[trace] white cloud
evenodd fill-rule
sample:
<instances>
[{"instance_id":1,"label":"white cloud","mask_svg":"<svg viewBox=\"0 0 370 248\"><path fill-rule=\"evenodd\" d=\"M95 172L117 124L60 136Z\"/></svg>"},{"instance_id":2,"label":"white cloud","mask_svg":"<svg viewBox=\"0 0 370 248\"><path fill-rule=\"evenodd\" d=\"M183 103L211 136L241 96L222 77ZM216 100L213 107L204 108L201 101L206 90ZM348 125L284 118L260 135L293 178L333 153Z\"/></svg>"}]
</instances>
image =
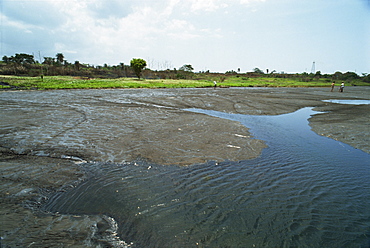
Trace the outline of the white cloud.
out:
<instances>
[{"instance_id":1,"label":"white cloud","mask_svg":"<svg viewBox=\"0 0 370 248\"><path fill-rule=\"evenodd\" d=\"M41 51L42 56L53 56L61 51L68 61L78 60L83 63L100 64L116 64L120 62L127 63L133 57L152 58L177 67L187 63L197 66L202 70L206 67L212 70L220 70L226 66L228 70L240 67L248 69L265 64L281 61L281 54L289 58L300 54L305 57L313 52L323 54L341 54L347 50L355 54L359 54L355 47L360 47L358 37L364 37L362 25L348 27L346 16L359 20L366 20L360 14L352 15L356 11L365 15L359 7L351 12L343 10L356 5L344 0L341 5L329 3L323 11L316 11L314 19L309 15L300 13L307 11L305 6L311 6L323 9L320 0L307 0L297 3L293 0L268 1L264 0L185 0L70 0L66 1L44 0L3 0L2 12L0 16L2 24L1 52L9 56L19 52L34 53ZM313 51L305 49L314 41L317 49ZM340 37L336 42L336 46L331 46L332 37ZM332 20L328 35L328 21L324 22L315 20ZM346 25L349 34L344 36L342 31ZM357 44L346 48L346 44ZM348 58L342 61L352 61ZM313 39L312 33L317 34ZM311 62L311 58L304 58ZM311 25L317 23L321 25Z\"/></svg>"},{"instance_id":2,"label":"white cloud","mask_svg":"<svg viewBox=\"0 0 370 248\"><path fill-rule=\"evenodd\" d=\"M203 12L201 11L211 12L226 8L230 6L231 5L236 5L240 4L244 5L253 3L258 2L264 2L267 0L235 0L231 1L223 0L190 0L190 8L192 12Z\"/></svg>"},{"instance_id":3,"label":"white cloud","mask_svg":"<svg viewBox=\"0 0 370 248\"><path fill-rule=\"evenodd\" d=\"M35 26L33 25L22 22L23 21L13 20L9 19L8 17L1 14L0 15L0 19L1 17L2 24L4 27L8 27L24 31L25 32L31 33L33 28L35 28Z\"/></svg>"},{"instance_id":4,"label":"white cloud","mask_svg":"<svg viewBox=\"0 0 370 248\"><path fill-rule=\"evenodd\" d=\"M201 0L203 1L195 0L191 0L191 10L192 12L203 11L214 11L224 6L225 5L218 3L221 1L217 0Z\"/></svg>"},{"instance_id":5,"label":"white cloud","mask_svg":"<svg viewBox=\"0 0 370 248\"><path fill-rule=\"evenodd\" d=\"M121 18L126 16L131 13L133 12L131 2L130 0L120 0L98 1L94 0L96 1L89 1L89 4L86 6L89 11L93 17L100 19L103 19L113 17Z\"/></svg>"},{"instance_id":6,"label":"white cloud","mask_svg":"<svg viewBox=\"0 0 370 248\"><path fill-rule=\"evenodd\" d=\"M59 11L53 5L48 2L40 1L28 1L24 0L22 1L8 0L1 2L2 8L3 13L10 19L29 24L30 25L34 25L46 27L51 27L57 25L63 20L61 15Z\"/></svg>"},{"instance_id":7,"label":"white cloud","mask_svg":"<svg viewBox=\"0 0 370 248\"><path fill-rule=\"evenodd\" d=\"M18 0L24 6L23 10L28 10L27 20L24 14L20 16L15 12L17 5L15 0L7 0L11 7L13 20L7 21L8 26L17 27L21 33L38 31L39 38L49 42L48 48L39 47L35 50L41 50L47 53L51 50L55 53L60 52L64 53L67 60L69 54L82 62L84 61L96 64L101 63L105 60L117 61L120 57L138 55L143 56L156 50L176 50L178 45L186 46L186 43L192 42L196 44L208 39L222 39L223 35L222 29L216 26L207 19L195 21L193 17L193 13L200 18L199 14L216 12L228 8L229 4L236 5L241 4L236 0L231 1L221 0L190 0L186 1L174 0L144 1L122 0L111 0L107 1L95 0L42 1L43 10L38 12L40 4L32 5L33 0ZM40 23L40 16L37 12L46 17L40 25L32 25L34 19L34 23ZM56 17L51 17L57 12ZM49 54L44 56L53 56Z\"/></svg>"},{"instance_id":8,"label":"white cloud","mask_svg":"<svg viewBox=\"0 0 370 248\"><path fill-rule=\"evenodd\" d=\"M240 0L240 4L249 4L255 2L264 2L267 0Z\"/></svg>"}]
</instances>

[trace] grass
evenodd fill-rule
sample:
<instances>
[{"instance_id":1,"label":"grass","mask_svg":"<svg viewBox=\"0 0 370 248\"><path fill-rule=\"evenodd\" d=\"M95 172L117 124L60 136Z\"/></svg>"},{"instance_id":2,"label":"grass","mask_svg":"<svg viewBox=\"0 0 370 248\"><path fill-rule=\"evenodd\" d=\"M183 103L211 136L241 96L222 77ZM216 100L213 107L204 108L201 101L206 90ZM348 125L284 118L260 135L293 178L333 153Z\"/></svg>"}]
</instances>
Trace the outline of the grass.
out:
<instances>
[{"instance_id":1,"label":"grass","mask_svg":"<svg viewBox=\"0 0 370 248\"><path fill-rule=\"evenodd\" d=\"M0 81L8 83L10 85L0 85L0 88L30 89L36 89L40 90L51 89L87 89L110 88L174 88L197 87L208 87L213 86L213 83L204 81L190 80L141 80L129 78L107 79L88 79L66 76L48 76L43 78L43 80L39 77L27 77L5 76L1 76Z\"/></svg>"},{"instance_id":2,"label":"grass","mask_svg":"<svg viewBox=\"0 0 370 248\"><path fill-rule=\"evenodd\" d=\"M2 76L1 76L0 77L0 82L4 82L10 85L0 85L0 89L4 89L8 88L15 89L33 89L37 90L58 89L93 89L116 88L191 88L212 87L214 86L213 81L217 81L217 86L220 87L330 87L331 82L327 79L321 79L305 82L297 78L274 78L268 77L248 78L235 76L226 78L223 82L218 82L219 78L207 78L195 80L154 79L145 79L140 80L132 78L102 79L97 78L91 79L68 76L46 76L42 79L39 77ZM370 86L370 84L359 80L354 82L346 82L346 85Z\"/></svg>"}]
</instances>

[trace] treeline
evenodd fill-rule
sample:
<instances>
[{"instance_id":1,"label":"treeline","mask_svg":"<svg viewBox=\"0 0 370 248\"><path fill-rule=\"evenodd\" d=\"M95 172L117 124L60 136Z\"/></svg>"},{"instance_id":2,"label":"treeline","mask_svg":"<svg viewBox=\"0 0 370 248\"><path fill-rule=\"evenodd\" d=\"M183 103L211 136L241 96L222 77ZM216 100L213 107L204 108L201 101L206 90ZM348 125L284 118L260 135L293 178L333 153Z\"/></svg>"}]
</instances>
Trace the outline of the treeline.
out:
<instances>
[{"instance_id":1,"label":"treeline","mask_svg":"<svg viewBox=\"0 0 370 248\"><path fill-rule=\"evenodd\" d=\"M64 55L62 53L58 53L55 57L44 57L42 62L35 60L33 55L21 53L13 56L3 56L0 66L0 74L5 75L34 76L54 76L63 75L87 77L105 77L109 78L120 77L129 77L136 76L130 66L121 63L114 66L109 66L106 64L103 66L97 66L81 63L78 61L71 63L64 59Z\"/></svg>"},{"instance_id":2,"label":"treeline","mask_svg":"<svg viewBox=\"0 0 370 248\"><path fill-rule=\"evenodd\" d=\"M116 65L93 65L82 63L78 61L72 62L67 61L62 53L57 53L55 57L43 57L43 61L39 61L35 60L34 55L20 53L10 57L3 56L0 66L0 75L35 76L57 76L61 75L76 76L90 78L108 78L131 77L137 77L132 67L123 63ZM217 76L221 82L229 77L244 77L248 78L259 77L286 78L295 78L303 82L307 82L315 80L324 79L328 81L362 81L370 84L370 74L366 73L362 74L361 76L354 72L336 72L333 74L323 74L319 71L312 73L298 73L294 74L278 73L274 70L272 71L266 70L265 72L256 67L252 72L241 73L240 69L228 71L224 73L212 73L208 71L193 72L194 68L190 65L184 65L178 69L154 70L146 68L142 71L141 76L148 79L203 79L206 77L212 77Z\"/></svg>"},{"instance_id":3,"label":"treeline","mask_svg":"<svg viewBox=\"0 0 370 248\"><path fill-rule=\"evenodd\" d=\"M0 75L34 76L76 76L90 78L108 78L131 77L137 77L137 72L129 65L122 63L118 65L113 65L104 64L103 66L99 65L93 65L82 63L76 61L72 63L67 61L62 53L57 53L55 57L44 57L42 62L35 60L34 55L20 53L13 56L3 56L2 61L0 64ZM192 71L193 69L191 65L184 65L178 69L157 71L152 70L148 68L144 68L141 72L141 76L144 78L177 79L188 79L193 78L194 74Z\"/></svg>"}]
</instances>

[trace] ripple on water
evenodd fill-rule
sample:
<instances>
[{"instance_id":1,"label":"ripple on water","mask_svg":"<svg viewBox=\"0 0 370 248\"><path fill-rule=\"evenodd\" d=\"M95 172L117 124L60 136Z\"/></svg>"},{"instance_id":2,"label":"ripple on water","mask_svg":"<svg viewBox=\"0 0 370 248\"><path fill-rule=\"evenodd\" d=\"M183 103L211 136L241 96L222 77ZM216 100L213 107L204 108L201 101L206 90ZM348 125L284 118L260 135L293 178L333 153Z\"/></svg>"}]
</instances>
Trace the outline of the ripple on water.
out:
<instances>
[{"instance_id":1,"label":"ripple on water","mask_svg":"<svg viewBox=\"0 0 370 248\"><path fill-rule=\"evenodd\" d=\"M317 135L310 130L307 119L314 112L308 108L302 111L278 117L230 115L212 111L213 115L240 121L250 128L254 135L265 140L269 146L259 158L245 161L216 163L211 161L201 165L185 167L155 165L141 161L134 163L120 164L98 163L85 164L86 169L91 172L90 178L71 190L55 196L45 207L46 210L75 214L105 214L117 220L119 227L119 234L123 240L134 243L137 247L191 247L197 245L211 247L325 247L360 246L369 241L370 209L369 155L333 140ZM284 125L298 118L295 114L305 119L296 125Z\"/></svg>"}]
</instances>

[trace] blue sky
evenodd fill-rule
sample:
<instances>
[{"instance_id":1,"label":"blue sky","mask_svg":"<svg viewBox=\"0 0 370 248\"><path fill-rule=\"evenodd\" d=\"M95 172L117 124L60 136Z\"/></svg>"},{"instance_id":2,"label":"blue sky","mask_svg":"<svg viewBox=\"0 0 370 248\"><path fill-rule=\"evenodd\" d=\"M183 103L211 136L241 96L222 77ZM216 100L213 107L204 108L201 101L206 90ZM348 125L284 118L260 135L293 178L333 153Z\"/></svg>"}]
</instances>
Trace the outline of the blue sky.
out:
<instances>
[{"instance_id":1,"label":"blue sky","mask_svg":"<svg viewBox=\"0 0 370 248\"><path fill-rule=\"evenodd\" d=\"M129 63L132 58L144 58L148 63L148 67L152 69L178 68L185 64L191 64L196 71L223 72L240 68L241 72L251 71L257 67L263 70L292 73L310 72L314 61L316 71L328 73L353 71L359 73L370 73L370 0L207 0L19 0L0 0L1 41L0 54L9 56L19 53L34 54L36 59L47 57L54 57L58 53L63 53L68 62L78 61L95 65Z\"/></svg>"}]
</instances>

